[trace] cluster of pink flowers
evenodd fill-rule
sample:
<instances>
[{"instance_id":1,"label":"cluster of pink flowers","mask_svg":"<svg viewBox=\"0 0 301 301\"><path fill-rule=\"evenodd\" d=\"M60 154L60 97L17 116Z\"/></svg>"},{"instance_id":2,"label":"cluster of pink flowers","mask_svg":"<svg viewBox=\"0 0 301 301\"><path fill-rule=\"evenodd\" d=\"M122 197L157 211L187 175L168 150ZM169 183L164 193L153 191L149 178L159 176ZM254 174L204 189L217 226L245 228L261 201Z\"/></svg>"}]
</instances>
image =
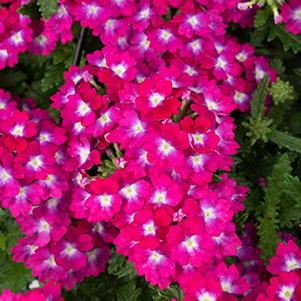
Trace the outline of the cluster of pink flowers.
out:
<instances>
[{"instance_id":1,"label":"cluster of pink flowers","mask_svg":"<svg viewBox=\"0 0 301 301\"><path fill-rule=\"evenodd\" d=\"M237 0L186 0L146 1L66 0L60 2L56 13L33 28L33 39L28 47L33 53L46 55L55 48L58 38L63 44L72 39L72 23L78 21L102 41L103 48L87 56L88 64L81 68L73 66L65 74L65 83L52 98L52 108L60 110L61 118L60 124L55 123L47 112L36 107L34 101L13 99L9 93L0 90L0 180L1 206L10 210L25 235L12 250L14 260L25 264L40 282L52 281L70 289L88 276L96 276L104 270L109 257L112 243L116 246L117 252L126 256L134 265L139 275L143 275L150 283L163 289L175 281L181 286L187 301L253 300L275 295L282 283L295 283L295 274L279 274L266 290L263 284L265 269L252 239L252 228L241 240L237 237L233 216L243 209L243 199L248 189L237 185L226 173L233 163L231 157L238 149L234 133L235 126L230 114L236 108L247 112L253 91L266 74L273 82L277 73L270 68L267 58L255 56L252 45L242 44L225 33L231 20L245 26L252 24L252 10L239 11ZM225 261L228 256L236 257L236 264L226 266ZM271 273L275 272L275 261L283 260L281 256L271 262ZM12 300L30 297L17 295ZM220 174L213 182L213 176L218 170ZM44 294L38 290L28 294ZM56 296L46 300L57 300Z\"/></svg>"},{"instance_id":2,"label":"cluster of pink flowers","mask_svg":"<svg viewBox=\"0 0 301 301\"><path fill-rule=\"evenodd\" d=\"M18 13L17 11L23 3L28 1L17 0L19 1L11 1L1 0L0 5L9 2L14 2L7 6L0 6L0 70L7 66L12 67L18 62L18 55L24 52L28 49L28 45L32 42L32 30L30 27L31 20L28 16L24 16Z\"/></svg>"},{"instance_id":3,"label":"cluster of pink flowers","mask_svg":"<svg viewBox=\"0 0 301 301\"><path fill-rule=\"evenodd\" d=\"M296 35L301 33L301 2L298 0L289 0L288 3L283 4L281 7L281 14L286 30L287 30L293 34Z\"/></svg>"},{"instance_id":4,"label":"cluster of pink flowers","mask_svg":"<svg viewBox=\"0 0 301 301\"><path fill-rule=\"evenodd\" d=\"M59 284L55 284L51 282L47 282L42 288L37 288L30 291L28 291L23 295L20 293L15 294L10 291L6 289L4 289L0 297L0 301L63 301L63 298L61 296L61 287Z\"/></svg>"},{"instance_id":5,"label":"cluster of pink flowers","mask_svg":"<svg viewBox=\"0 0 301 301\"><path fill-rule=\"evenodd\" d=\"M260 258L260 252L256 245L256 232L253 226L247 223L245 234L242 240L242 246L239 251L237 265L238 269L242 271L242 275L247 278L250 285L248 293L242 300L245 301L296 301L301 300L301 249L295 242L295 238L289 234L282 235L283 242L280 242L276 251L276 256L272 257L267 267L265 267L263 262Z\"/></svg>"},{"instance_id":6,"label":"cluster of pink flowers","mask_svg":"<svg viewBox=\"0 0 301 301\"><path fill-rule=\"evenodd\" d=\"M94 276L104 271L110 252L108 243L112 242L111 230L108 229L106 236L102 236L102 226L82 220L72 221L72 215L69 207L73 196L78 197L75 188L80 187L78 173L77 160L68 155L69 149L66 130L56 124L49 116L48 111L37 108L31 99L22 102L18 100L12 100L10 94L0 90L0 146L0 182L1 202L2 208L8 208L19 224L25 236L12 250L14 260L18 262L24 262L26 267L31 268L33 274L42 282L49 280L59 282L69 289L77 282L88 276Z\"/></svg>"}]
</instances>

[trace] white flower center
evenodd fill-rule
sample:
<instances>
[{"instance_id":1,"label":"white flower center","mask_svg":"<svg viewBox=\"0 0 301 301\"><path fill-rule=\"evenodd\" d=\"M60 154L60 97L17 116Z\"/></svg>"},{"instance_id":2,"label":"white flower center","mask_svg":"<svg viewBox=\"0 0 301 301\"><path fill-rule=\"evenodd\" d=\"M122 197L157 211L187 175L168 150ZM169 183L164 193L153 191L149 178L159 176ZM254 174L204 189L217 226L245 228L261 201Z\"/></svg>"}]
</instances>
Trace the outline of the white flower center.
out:
<instances>
[{"instance_id":1,"label":"white flower center","mask_svg":"<svg viewBox=\"0 0 301 301\"><path fill-rule=\"evenodd\" d=\"M147 224L144 224L143 227L143 231L144 235L155 235L156 233L156 229L154 223L155 222L151 222Z\"/></svg>"},{"instance_id":2,"label":"white flower center","mask_svg":"<svg viewBox=\"0 0 301 301\"><path fill-rule=\"evenodd\" d=\"M129 185L121 189L121 193L128 199L132 199L136 198L138 194L136 189L136 185L134 184L130 184L132 185Z\"/></svg>"},{"instance_id":3,"label":"white flower center","mask_svg":"<svg viewBox=\"0 0 301 301\"><path fill-rule=\"evenodd\" d=\"M46 231L47 232L51 231L50 230L50 226L48 222L44 220L43 219L40 223L39 227L39 231L42 232Z\"/></svg>"},{"instance_id":4,"label":"white flower center","mask_svg":"<svg viewBox=\"0 0 301 301\"><path fill-rule=\"evenodd\" d=\"M258 68L256 68L255 71L255 76L257 80L260 80L264 78L265 74L266 73L262 70Z\"/></svg>"},{"instance_id":5,"label":"white flower center","mask_svg":"<svg viewBox=\"0 0 301 301\"><path fill-rule=\"evenodd\" d=\"M197 300L200 301L216 301L216 297L208 292L204 292L199 295Z\"/></svg>"},{"instance_id":6,"label":"white flower center","mask_svg":"<svg viewBox=\"0 0 301 301\"><path fill-rule=\"evenodd\" d=\"M144 9L139 12L138 19L145 19L149 18L150 14L150 8L146 8Z\"/></svg>"},{"instance_id":7,"label":"white flower center","mask_svg":"<svg viewBox=\"0 0 301 301\"><path fill-rule=\"evenodd\" d=\"M18 45L19 44L23 42L23 38L22 37L21 32L18 32L14 34L11 38L13 40L14 44Z\"/></svg>"},{"instance_id":8,"label":"white flower center","mask_svg":"<svg viewBox=\"0 0 301 301\"><path fill-rule=\"evenodd\" d=\"M6 57L8 57L8 53L6 49L1 49L0 52L0 57L8 58Z\"/></svg>"},{"instance_id":9,"label":"white flower center","mask_svg":"<svg viewBox=\"0 0 301 301\"><path fill-rule=\"evenodd\" d=\"M278 294L279 298L280 298L285 301L290 301L292 298L293 297L295 288L293 287L284 285L283 287L282 285L280 292Z\"/></svg>"},{"instance_id":10,"label":"white flower center","mask_svg":"<svg viewBox=\"0 0 301 301\"><path fill-rule=\"evenodd\" d=\"M78 133L80 133L84 128L84 126L82 126L81 122L76 122L74 125L74 130Z\"/></svg>"},{"instance_id":11,"label":"white flower center","mask_svg":"<svg viewBox=\"0 0 301 301\"><path fill-rule=\"evenodd\" d=\"M55 208L57 205L58 204L58 200L55 198L50 198L47 202L49 208Z\"/></svg>"},{"instance_id":12,"label":"white flower center","mask_svg":"<svg viewBox=\"0 0 301 301\"><path fill-rule=\"evenodd\" d=\"M222 290L225 292L230 293L232 292L232 286L230 282L228 281L221 281Z\"/></svg>"},{"instance_id":13,"label":"white flower center","mask_svg":"<svg viewBox=\"0 0 301 301\"><path fill-rule=\"evenodd\" d=\"M204 136L203 134L195 133L197 134L192 134L193 139L195 144L204 144Z\"/></svg>"},{"instance_id":14,"label":"white flower center","mask_svg":"<svg viewBox=\"0 0 301 301\"><path fill-rule=\"evenodd\" d=\"M227 67L227 62L220 57L219 57L216 63L216 66L222 68L220 69L225 69L226 65Z\"/></svg>"},{"instance_id":15,"label":"white flower center","mask_svg":"<svg viewBox=\"0 0 301 301\"><path fill-rule=\"evenodd\" d=\"M150 260L157 264L159 264L163 257L164 256L155 251L152 251L151 255L150 256Z\"/></svg>"},{"instance_id":16,"label":"white flower center","mask_svg":"<svg viewBox=\"0 0 301 301\"><path fill-rule=\"evenodd\" d=\"M194 29L195 27L198 23L199 23L197 17L195 16L190 17L187 21Z\"/></svg>"},{"instance_id":17,"label":"white flower center","mask_svg":"<svg viewBox=\"0 0 301 301\"><path fill-rule=\"evenodd\" d=\"M300 268L300 265L298 261L294 258L291 258L285 261L287 268L288 273L290 271L295 270Z\"/></svg>"},{"instance_id":18,"label":"white flower center","mask_svg":"<svg viewBox=\"0 0 301 301\"><path fill-rule=\"evenodd\" d=\"M7 182L11 177L9 173L5 170L1 168L0 176L1 182Z\"/></svg>"},{"instance_id":19,"label":"white flower center","mask_svg":"<svg viewBox=\"0 0 301 301\"><path fill-rule=\"evenodd\" d=\"M107 124L108 124L112 121L111 120L109 116L109 113L107 112L104 114L98 119L101 125L104 126Z\"/></svg>"},{"instance_id":20,"label":"white flower center","mask_svg":"<svg viewBox=\"0 0 301 301\"><path fill-rule=\"evenodd\" d=\"M119 64L111 68L116 75L122 78L124 75L127 69L123 64Z\"/></svg>"},{"instance_id":21,"label":"white flower center","mask_svg":"<svg viewBox=\"0 0 301 301\"><path fill-rule=\"evenodd\" d=\"M217 103L213 101L209 100L207 100L205 99L207 106L209 110L216 110L218 107Z\"/></svg>"},{"instance_id":22,"label":"white flower center","mask_svg":"<svg viewBox=\"0 0 301 301\"><path fill-rule=\"evenodd\" d=\"M22 125L16 125L11 132L11 134L15 136L22 137L24 133L24 126Z\"/></svg>"},{"instance_id":23,"label":"white flower center","mask_svg":"<svg viewBox=\"0 0 301 301\"><path fill-rule=\"evenodd\" d=\"M297 9L295 12L294 19L299 20L301 20L301 8Z\"/></svg>"},{"instance_id":24,"label":"white flower center","mask_svg":"<svg viewBox=\"0 0 301 301\"><path fill-rule=\"evenodd\" d=\"M48 265L48 266L55 267L57 266L54 255L51 255L49 259L46 260L46 261Z\"/></svg>"},{"instance_id":25,"label":"white flower center","mask_svg":"<svg viewBox=\"0 0 301 301\"><path fill-rule=\"evenodd\" d=\"M235 101L241 103L244 101L246 94L242 93L238 91L236 91L234 97Z\"/></svg>"},{"instance_id":26,"label":"white flower center","mask_svg":"<svg viewBox=\"0 0 301 301\"><path fill-rule=\"evenodd\" d=\"M185 241L181 244L185 247L188 252L191 252L198 249L198 245L199 246L197 241L195 237L196 236L191 236L191 237L185 240Z\"/></svg>"},{"instance_id":27,"label":"white flower center","mask_svg":"<svg viewBox=\"0 0 301 301\"><path fill-rule=\"evenodd\" d=\"M155 108L162 103L165 98L163 95L157 92L153 92L149 98L150 103L151 101L151 105L154 109Z\"/></svg>"},{"instance_id":28,"label":"white flower center","mask_svg":"<svg viewBox=\"0 0 301 301\"><path fill-rule=\"evenodd\" d=\"M236 57L237 60L241 62L244 62L247 58L247 56L242 52L240 52Z\"/></svg>"},{"instance_id":29,"label":"white flower center","mask_svg":"<svg viewBox=\"0 0 301 301\"><path fill-rule=\"evenodd\" d=\"M84 116L91 111L90 107L83 101L81 101L78 107L77 112L81 117Z\"/></svg>"},{"instance_id":30,"label":"white flower center","mask_svg":"<svg viewBox=\"0 0 301 301\"><path fill-rule=\"evenodd\" d=\"M88 14L91 15L97 15L99 8L98 6L91 4L92 5L87 5L88 10Z\"/></svg>"},{"instance_id":31,"label":"white flower center","mask_svg":"<svg viewBox=\"0 0 301 301\"><path fill-rule=\"evenodd\" d=\"M76 252L77 251L76 248L75 248L69 243L68 243L64 250L64 253L69 256L73 256Z\"/></svg>"},{"instance_id":32,"label":"white flower center","mask_svg":"<svg viewBox=\"0 0 301 301\"><path fill-rule=\"evenodd\" d=\"M80 159L80 163L82 164L86 162L90 154L90 150L89 148L81 147L80 146L79 153Z\"/></svg>"},{"instance_id":33,"label":"white flower center","mask_svg":"<svg viewBox=\"0 0 301 301\"><path fill-rule=\"evenodd\" d=\"M41 133L39 136L39 137L40 142L46 142L50 140L49 134L45 133Z\"/></svg>"},{"instance_id":34,"label":"white flower center","mask_svg":"<svg viewBox=\"0 0 301 301\"><path fill-rule=\"evenodd\" d=\"M193 67L189 66L188 65L185 69L185 71L188 75L192 76L197 75L197 73Z\"/></svg>"},{"instance_id":35,"label":"white flower center","mask_svg":"<svg viewBox=\"0 0 301 301\"><path fill-rule=\"evenodd\" d=\"M30 160L28 164L35 170L38 170L43 164L43 163L40 156L36 156Z\"/></svg>"},{"instance_id":36,"label":"white flower center","mask_svg":"<svg viewBox=\"0 0 301 301\"><path fill-rule=\"evenodd\" d=\"M137 135L143 132L144 130L142 123L139 121L138 121L134 124L133 129L134 132L136 136Z\"/></svg>"},{"instance_id":37,"label":"white flower center","mask_svg":"<svg viewBox=\"0 0 301 301\"><path fill-rule=\"evenodd\" d=\"M166 192L164 191L156 191L153 198L153 203L158 204L165 204L167 203Z\"/></svg>"},{"instance_id":38,"label":"white flower center","mask_svg":"<svg viewBox=\"0 0 301 301\"><path fill-rule=\"evenodd\" d=\"M111 207L112 201L112 197L111 195L103 194L105 195L100 195L99 198L100 203L102 207L106 208Z\"/></svg>"},{"instance_id":39,"label":"white flower center","mask_svg":"<svg viewBox=\"0 0 301 301\"><path fill-rule=\"evenodd\" d=\"M195 155L191 157L191 159L193 167L197 168L198 167L202 167L204 162L203 163L203 159L202 155Z\"/></svg>"},{"instance_id":40,"label":"white flower center","mask_svg":"<svg viewBox=\"0 0 301 301\"><path fill-rule=\"evenodd\" d=\"M160 37L162 39L167 42L172 36L172 35L169 31L165 30L161 30Z\"/></svg>"},{"instance_id":41,"label":"white flower center","mask_svg":"<svg viewBox=\"0 0 301 301\"><path fill-rule=\"evenodd\" d=\"M215 218L215 212L214 208L210 207L208 208L202 208L203 213L205 221L207 222L208 221Z\"/></svg>"},{"instance_id":42,"label":"white flower center","mask_svg":"<svg viewBox=\"0 0 301 301\"><path fill-rule=\"evenodd\" d=\"M174 147L167 142L166 140L162 139L162 140L159 147L159 151L166 156L168 156L170 153L174 151Z\"/></svg>"},{"instance_id":43,"label":"white flower center","mask_svg":"<svg viewBox=\"0 0 301 301\"><path fill-rule=\"evenodd\" d=\"M201 49L201 44L199 40L196 40L191 43L190 44L193 51L194 52L196 52Z\"/></svg>"}]
</instances>

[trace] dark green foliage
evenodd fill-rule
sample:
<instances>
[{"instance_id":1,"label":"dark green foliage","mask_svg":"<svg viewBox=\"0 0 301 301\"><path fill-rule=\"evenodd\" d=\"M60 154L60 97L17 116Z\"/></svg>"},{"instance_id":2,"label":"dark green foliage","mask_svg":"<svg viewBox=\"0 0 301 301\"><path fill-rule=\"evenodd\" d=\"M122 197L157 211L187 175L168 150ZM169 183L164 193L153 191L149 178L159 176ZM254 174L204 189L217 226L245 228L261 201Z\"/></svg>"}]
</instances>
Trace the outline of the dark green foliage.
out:
<instances>
[{"instance_id":1,"label":"dark green foliage","mask_svg":"<svg viewBox=\"0 0 301 301\"><path fill-rule=\"evenodd\" d=\"M37 0L37 3L39 7L39 11L40 11L42 16L46 19L48 19L51 15L51 14L55 13L57 8L58 2L58 0Z\"/></svg>"},{"instance_id":2,"label":"dark green foliage","mask_svg":"<svg viewBox=\"0 0 301 301\"><path fill-rule=\"evenodd\" d=\"M80 284L71 292L65 292L65 300L76 301L88 300L91 301L169 301L173 298L177 298L178 301L183 301L183 294L179 288L175 285L172 285L163 291L156 287L152 286L141 277L138 277L132 264L128 262L126 257L114 253L110 259L106 272L95 278L90 278L86 280L81 284Z\"/></svg>"}]
</instances>

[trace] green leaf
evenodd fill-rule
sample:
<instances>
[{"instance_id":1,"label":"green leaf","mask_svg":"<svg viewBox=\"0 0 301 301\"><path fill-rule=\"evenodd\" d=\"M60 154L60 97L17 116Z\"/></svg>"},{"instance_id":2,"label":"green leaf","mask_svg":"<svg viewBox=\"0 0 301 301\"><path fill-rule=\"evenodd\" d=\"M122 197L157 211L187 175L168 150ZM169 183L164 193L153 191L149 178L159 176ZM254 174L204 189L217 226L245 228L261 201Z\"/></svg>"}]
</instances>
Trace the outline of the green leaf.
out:
<instances>
[{"instance_id":1,"label":"green leaf","mask_svg":"<svg viewBox=\"0 0 301 301\"><path fill-rule=\"evenodd\" d=\"M6 288L16 293L17 292L21 291L26 289L27 285L33 278L29 269L26 269L23 265L23 264L12 262L7 257L1 265L0 284L0 290L2 290Z\"/></svg>"},{"instance_id":2,"label":"green leaf","mask_svg":"<svg viewBox=\"0 0 301 301\"><path fill-rule=\"evenodd\" d=\"M6 247L6 237L4 233L2 232L0 232L0 249L3 251L5 251Z\"/></svg>"},{"instance_id":3,"label":"green leaf","mask_svg":"<svg viewBox=\"0 0 301 301\"><path fill-rule=\"evenodd\" d=\"M274 254L279 241L278 233L279 225L279 218L278 213L279 209L279 205L281 201L281 195L283 192L283 184L287 178L291 173L292 169L290 165L290 160L288 154L283 154L278 160L274 166L270 177L268 177L268 186L264 190L265 194L264 199L264 211L263 216L258 219L259 221L258 231L259 237L259 245L262 252L262 256L267 262Z\"/></svg>"},{"instance_id":4,"label":"green leaf","mask_svg":"<svg viewBox=\"0 0 301 301\"><path fill-rule=\"evenodd\" d=\"M142 289L140 288L136 288L136 285L134 281L132 281L130 282L118 289L117 294L117 301L136 301L140 300L138 298L140 295L142 291Z\"/></svg>"},{"instance_id":5,"label":"green leaf","mask_svg":"<svg viewBox=\"0 0 301 301\"><path fill-rule=\"evenodd\" d=\"M41 82L41 88L43 92L47 92L55 89L61 85L61 83L62 85L64 80L63 78L63 74L65 70L65 68L64 64L59 64L57 65L50 65L47 69L45 73L44 77Z\"/></svg>"},{"instance_id":6,"label":"green leaf","mask_svg":"<svg viewBox=\"0 0 301 301\"><path fill-rule=\"evenodd\" d=\"M253 95L253 97L251 103L250 102L251 108L251 113L253 117L258 118L258 117L263 115L265 108L265 100L267 96L267 94L269 79L266 75L259 84Z\"/></svg>"},{"instance_id":7,"label":"green leaf","mask_svg":"<svg viewBox=\"0 0 301 301\"><path fill-rule=\"evenodd\" d=\"M257 29L263 27L267 22L272 14L270 9L267 5L264 9L257 10L255 17L254 23L254 27Z\"/></svg>"},{"instance_id":8,"label":"green leaf","mask_svg":"<svg viewBox=\"0 0 301 301\"><path fill-rule=\"evenodd\" d=\"M132 279L136 277L136 272L132 263L128 262L127 258L124 256L114 253L116 254L112 255L109 261L108 268L108 273L119 278L126 277L130 279Z\"/></svg>"},{"instance_id":9,"label":"green leaf","mask_svg":"<svg viewBox=\"0 0 301 301\"><path fill-rule=\"evenodd\" d=\"M74 43L69 43L65 45L59 43L54 52L51 54L52 56L53 63L56 65L64 63L63 64L65 65L66 69L68 69L72 63L73 57L74 57L75 47L76 47Z\"/></svg>"},{"instance_id":10,"label":"green leaf","mask_svg":"<svg viewBox=\"0 0 301 301\"><path fill-rule=\"evenodd\" d=\"M301 153L301 139L290 135L290 134L276 130L275 128L269 135L269 140L277 144L278 146L286 148L290 150L290 151L294 151L300 153Z\"/></svg>"},{"instance_id":11,"label":"green leaf","mask_svg":"<svg viewBox=\"0 0 301 301\"><path fill-rule=\"evenodd\" d=\"M56 12L58 3L58 0L38 0L37 3L39 6L39 10L44 18L47 20L52 14Z\"/></svg>"},{"instance_id":12,"label":"green leaf","mask_svg":"<svg viewBox=\"0 0 301 301\"><path fill-rule=\"evenodd\" d=\"M284 193L292 199L293 199L296 204L296 208L301 208L301 183L299 177L287 176L284 187Z\"/></svg>"},{"instance_id":13,"label":"green leaf","mask_svg":"<svg viewBox=\"0 0 301 301\"><path fill-rule=\"evenodd\" d=\"M292 50L295 54L301 51L301 36L295 35L292 34L285 29L283 25L272 25L267 39L269 43L277 38L281 41L284 51Z\"/></svg>"}]
</instances>

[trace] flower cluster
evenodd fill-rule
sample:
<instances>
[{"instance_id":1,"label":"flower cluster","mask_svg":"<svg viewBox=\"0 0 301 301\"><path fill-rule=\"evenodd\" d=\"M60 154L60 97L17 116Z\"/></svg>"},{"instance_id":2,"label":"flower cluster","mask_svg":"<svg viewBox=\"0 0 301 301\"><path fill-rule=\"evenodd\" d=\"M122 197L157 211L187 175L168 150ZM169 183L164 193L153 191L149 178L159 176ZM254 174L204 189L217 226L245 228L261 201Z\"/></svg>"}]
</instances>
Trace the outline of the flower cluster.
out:
<instances>
[{"instance_id":1,"label":"flower cluster","mask_svg":"<svg viewBox=\"0 0 301 301\"><path fill-rule=\"evenodd\" d=\"M285 29L292 33L296 35L301 33L301 5L300 1L296 0L291 0L281 6L281 15L285 24Z\"/></svg>"},{"instance_id":2,"label":"flower cluster","mask_svg":"<svg viewBox=\"0 0 301 301\"><path fill-rule=\"evenodd\" d=\"M63 299L61 296L61 288L59 284L55 284L51 282L47 282L42 288L36 288L30 291L28 291L23 295L20 293L15 294L10 291L6 289L5 288L0 296L0 300L3 301L62 301Z\"/></svg>"},{"instance_id":3,"label":"flower cluster","mask_svg":"<svg viewBox=\"0 0 301 301\"><path fill-rule=\"evenodd\" d=\"M5 6L0 6L0 70L7 66L12 67L17 63L18 59L18 54L26 51L29 45L32 41L32 29L30 28L30 24L31 20L28 16L24 16L16 12L25 1L17 0L7 7ZM0 1L0 5L3 2L7 3L9 1Z\"/></svg>"},{"instance_id":4,"label":"flower cluster","mask_svg":"<svg viewBox=\"0 0 301 301\"><path fill-rule=\"evenodd\" d=\"M33 103L30 99L23 102L12 100L10 94L0 90L1 101L0 118L0 138L1 142L0 177L1 207L8 208L19 224L25 236L12 251L15 261L24 262L27 267L32 268L32 272L41 282L51 280L58 282L69 288L73 287L75 283L87 276L97 275L104 270L109 254L109 247L107 243L111 242L109 235L102 237L101 225L92 225L84 221L71 221L72 215L69 208L72 197L78 197L73 183L78 181L78 168L76 159L68 155L69 149L66 130L56 124L49 116L48 112L34 107Z\"/></svg>"},{"instance_id":5,"label":"flower cluster","mask_svg":"<svg viewBox=\"0 0 301 301\"><path fill-rule=\"evenodd\" d=\"M301 299L301 285L300 281L301 279L300 275L301 263L301 250L292 239L287 242L279 244L276 252L276 256L271 258L270 263L267 268L270 273L274 275L269 281L269 286L266 287L263 293L260 293L256 300L256 301L275 300L296 301Z\"/></svg>"},{"instance_id":6,"label":"flower cluster","mask_svg":"<svg viewBox=\"0 0 301 301\"><path fill-rule=\"evenodd\" d=\"M102 43L102 48L87 56L88 64L81 68L73 66L65 74L65 83L52 98L52 107L60 111L61 119L59 125L51 119L46 111L36 108L32 100L13 100L8 93L0 90L0 190L2 207L8 208L16 219L25 235L12 250L15 261L24 262L40 282L53 281L69 289L88 276L96 276L104 270L110 253L110 243L115 244L118 253L125 255L134 265L139 275L143 275L152 284L164 289L174 281L180 285L188 301L237 300L243 296L245 300L251 300L262 282L262 274L256 275L255 269L264 269L257 250L249 240L248 234L240 240L237 236L233 216L243 209L243 199L248 189L237 185L226 173L233 163L231 157L238 149L234 133L235 126L230 114L236 108L247 112L252 94L258 83L267 75L272 83L276 77L276 72L270 68L266 58L255 56L253 47L227 35L226 30L229 22L233 21L245 26L252 24L252 10L240 11L237 7L239 1L205 0L127 1L77 0L60 2L56 13L34 28L33 40L29 47L33 53L47 55L54 47L59 38L63 44L72 39L71 27L74 20L89 28ZM226 266L225 261L228 256L238 257L236 265Z\"/></svg>"}]
</instances>

